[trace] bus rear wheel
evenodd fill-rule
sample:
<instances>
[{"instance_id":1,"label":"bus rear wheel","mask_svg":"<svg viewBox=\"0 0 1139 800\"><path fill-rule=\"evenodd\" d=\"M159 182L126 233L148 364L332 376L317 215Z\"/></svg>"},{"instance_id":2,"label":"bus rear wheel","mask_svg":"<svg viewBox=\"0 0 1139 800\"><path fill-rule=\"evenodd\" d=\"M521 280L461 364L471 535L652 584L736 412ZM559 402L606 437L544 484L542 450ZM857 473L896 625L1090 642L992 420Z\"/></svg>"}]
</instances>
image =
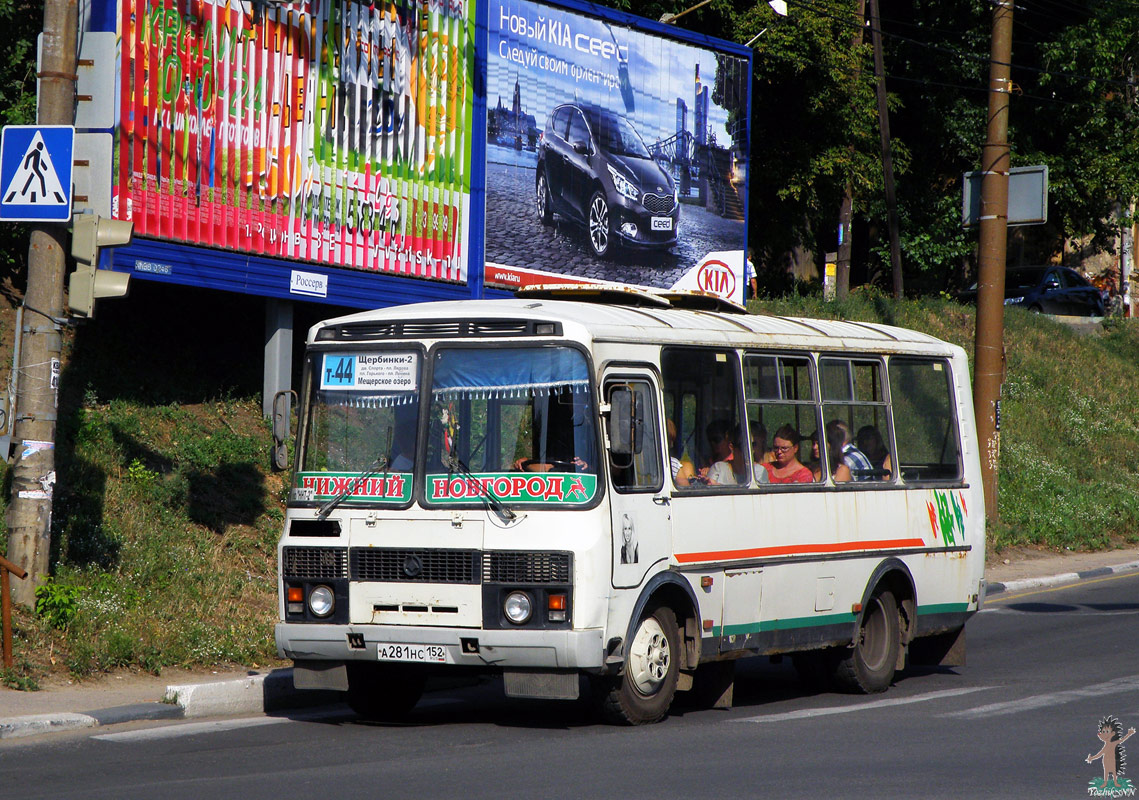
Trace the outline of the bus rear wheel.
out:
<instances>
[{"instance_id":1,"label":"bus rear wheel","mask_svg":"<svg viewBox=\"0 0 1139 800\"><path fill-rule=\"evenodd\" d=\"M350 662L346 665L348 677L348 704L359 717L368 721L394 721L406 717L418 702L424 690L426 675L422 667L409 664L385 662Z\"/></svg>"},{"instance_id":2,"label":"bus rear wheel","mask_svg":"<svg viewBox=\"0 0 1139 800\"><path fill-rule=\"evenodd\" d=\"M673 610L663 606L647 611L641 619L627 648L625 665L622 673L609 687L602 700L602 711L607 720L615 724L636 725L656 723L666 715L674 698L679 672L680 645L677 621Z\"/></svg>"},{"instance_id":3,"label":"bus rear wheel","mask_svg":"<svg viewBox=\"0 0 1139 800\"><path fill-rule=\"evenodd\" d=\"M887 690L893 679L900 649L900 623L897 603L892 592L885 589L876 589L863 611L858 633L852 647L844 650L835 672L835 679L840 688L853 693L877 693Z\"/></svg>"}]
</instances>

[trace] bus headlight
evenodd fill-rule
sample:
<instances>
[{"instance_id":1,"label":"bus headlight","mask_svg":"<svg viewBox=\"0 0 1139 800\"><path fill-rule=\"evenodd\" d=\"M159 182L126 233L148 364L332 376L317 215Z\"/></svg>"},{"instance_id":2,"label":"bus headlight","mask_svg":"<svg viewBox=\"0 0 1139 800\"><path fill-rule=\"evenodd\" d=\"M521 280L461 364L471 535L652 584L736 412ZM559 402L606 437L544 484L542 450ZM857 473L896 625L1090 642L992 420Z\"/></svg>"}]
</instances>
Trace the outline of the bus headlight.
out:
<instances>
[{"instance_id":1,"label":"bus headlight","mask_svg":"<svg viewBox=\"0 0 1139 800\"><path fill-rule=\"evenodd\" d=\"M320 617L326 617L332 613L335 604L333 592L328 586L321 585L313 588L309 595L308 602L309 608L313 615Z\"/></svg>"},{"instance_id":2,"label":"bus headlight","mask_svg":"<svg viewBox=\"0 0 1139 800\"><path fill-rule=\"evenodd\" d=\"M506 598L504 604L504 614L512 623L520 625L526 623L531 617L533 608L531 598L526 592L516 591L510 593Z\"/></svg>"}]
</instances>

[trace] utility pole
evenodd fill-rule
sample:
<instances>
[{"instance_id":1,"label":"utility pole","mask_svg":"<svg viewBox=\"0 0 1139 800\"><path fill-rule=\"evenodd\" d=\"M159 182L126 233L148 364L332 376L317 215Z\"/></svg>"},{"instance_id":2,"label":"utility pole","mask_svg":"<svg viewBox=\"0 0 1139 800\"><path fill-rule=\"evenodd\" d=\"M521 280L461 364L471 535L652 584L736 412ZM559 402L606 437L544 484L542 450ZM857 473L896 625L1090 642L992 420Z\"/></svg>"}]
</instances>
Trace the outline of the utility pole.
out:
<instances>
[{"instance_id":1,"label":"utility pole","mask_svg":"<svg viewBox=\"0 0 1139 800\"><path fill-rule=\"evenodd\" d=\"M987 135L982 154L982 189L980 213L980 248L974 368L974 401L987 520L991 523L998 520L999 415L1001 387L1004 375L1003 323L1008 214L1008 191L1011 150L1008 140L1008 129L1013 6L1012 0L994 0L992 31Z\"/></svg>"},{"instance_id":2,"label":"utility pole","mask_svg":"<svg viewBox=\"0 0 1139 800\"><path fill-rule=\"evenodd\" d=\"M890 133L882 47L881 26L877 0L868 0L871 22L871 35L873 48L880 133L885 195L887 210L894 296L898 300L903 297L903 285L898 220L890 139Z\"/></svg>"},{"instance_id":3,"label":"utility pole","mask_svg":"<svg viewBox=\"0 0 1139 800\"><path fill-rule=\"evenodd\" d=\"M52 497L55 480L55 439L60 359L62 349L63 283L66 265L66 225L55 223L38 223L32 227L29 246L27 288L25 293L19 382L14 437L16 455L8 516L8 559L28 572L30 579L13 584L14 600L28 606L34 605L34 590L46 577L50 566ZM73 125L74 115L78 16L76 0L46 0L45 5L37 122L42 125Z\"/></svg>"},{"instance_id":4,"label":"utility pole","mask_svg":"<svg viewBox=\"0 0 1139 800\"><path fill-rule=\"evenodd\" d=\"M848 178L844 186L843 197L840 204L836 267L836 295L839 300L848 297L849 290L852 243L853 189L852 181ZM850 39L850 50L853 52L863 40L864 17L864 0L856 0L856 28ZM856 67L852 81L852 89L856 90L861 78L861 69ZM853 164L855 156L855 148L853 141L848 147L848 154Z\"/></svg>"}]
</instances>

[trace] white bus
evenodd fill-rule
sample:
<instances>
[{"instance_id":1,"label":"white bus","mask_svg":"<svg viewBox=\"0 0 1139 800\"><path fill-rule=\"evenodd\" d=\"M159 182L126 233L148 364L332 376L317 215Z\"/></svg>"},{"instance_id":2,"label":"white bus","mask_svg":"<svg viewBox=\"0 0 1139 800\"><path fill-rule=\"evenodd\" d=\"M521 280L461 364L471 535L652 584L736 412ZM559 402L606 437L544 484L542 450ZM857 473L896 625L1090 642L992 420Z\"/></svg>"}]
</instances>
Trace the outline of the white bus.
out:
<instances>
[{"instance_id":1,"label":"white bus","mask_svg":"<svg viewBox=\"0 0 1139 800\"><path fill-rule=\"evenodd\" d=\"M803 678L858 692L882 692L907 663L963 664L965 622L983 603L984 511L967 362L962 349L926 335L885 325L747 315L742 309L710 310L710 298L610 289L544 288L512 300L426 303L346 316L317 324L309 332L293 477L280 551L279 654L293 661L296 687L343 690L361 716L384 719L411 711L431 674L481 672L501 675L508 696L573 699L589 687L611 721L638 724L661 720L679 690L711 705L730 705L736 658L789 654Z\"/></svg>"}]
</instances>

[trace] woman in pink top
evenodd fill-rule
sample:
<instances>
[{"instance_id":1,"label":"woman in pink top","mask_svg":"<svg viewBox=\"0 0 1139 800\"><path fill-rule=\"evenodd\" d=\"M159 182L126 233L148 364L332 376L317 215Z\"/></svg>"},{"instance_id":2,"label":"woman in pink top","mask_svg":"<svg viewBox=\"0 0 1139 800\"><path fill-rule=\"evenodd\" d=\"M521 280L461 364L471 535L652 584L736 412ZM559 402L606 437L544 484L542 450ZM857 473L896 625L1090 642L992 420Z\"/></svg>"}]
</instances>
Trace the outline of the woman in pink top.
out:
<instances>
[{"instance_id":1,"label":"woman in pink top","mask_svg":"<svg viewBox=\"0 0 1139 800\"><path fill-rule=\"evenodd\" d=\"M798 460L800 438L799 434L791 425L785 424L776 431L773 438L774 463L766 463L762 466L767 470L771 483L809 483L815 480L811 471Z\"/></svg>"}]
</instances>

